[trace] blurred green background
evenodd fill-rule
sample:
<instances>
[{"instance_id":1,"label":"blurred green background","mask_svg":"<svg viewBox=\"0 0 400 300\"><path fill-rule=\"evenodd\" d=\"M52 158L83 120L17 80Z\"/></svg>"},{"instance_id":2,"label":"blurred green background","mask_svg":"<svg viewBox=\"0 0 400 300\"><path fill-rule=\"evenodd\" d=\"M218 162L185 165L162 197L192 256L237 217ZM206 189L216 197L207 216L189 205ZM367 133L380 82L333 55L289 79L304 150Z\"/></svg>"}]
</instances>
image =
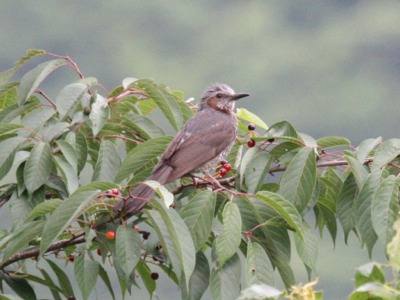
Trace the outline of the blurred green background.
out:
<instances>
[{"instance_id":1,"label":"blurred green background","mask_svg":"<svg viewBox=\"0 0 400 300\"><path fill-rule=\"evenodd\" d=\"M250 92L253 96L239 104L256 113L269 124L285 119L290 121L296 129L317 138L329 135L342 135L350 138L355 147L364 139L380 136L384 138L398 137L398 113L400 89L400 1L357 1L353 0L299 1L282 0L276 1L186 1L180 0L160 1L27 1L3 1L0 13L0 70L8 69L29 48L40 48L57 54L70 56L78 65L86 76L95 76L108 90L120 84L125 77L151 78L185 92L186 97L198 97L204 88L214 82L226 82L239 92ZM345 299L353 287L352 279L356 267L368 261L367 251L361 251L353 234L349 246L344 245L343 238L339 237L335 246L327 237L322 240L319 264L319 288L325 290L325 299ZM60 88L74 78L72 72L61 71ZM303 267L299 264L297 282L308 281ZM382 251L374 250L374 259L383 260ZM50 87L50 96L57 94L57 85ZM160 300L172 286L160 290ZM172 293L178 293L174 287ZM294 265L298 264L294 257Z\"/></svg>"}]
</instances>

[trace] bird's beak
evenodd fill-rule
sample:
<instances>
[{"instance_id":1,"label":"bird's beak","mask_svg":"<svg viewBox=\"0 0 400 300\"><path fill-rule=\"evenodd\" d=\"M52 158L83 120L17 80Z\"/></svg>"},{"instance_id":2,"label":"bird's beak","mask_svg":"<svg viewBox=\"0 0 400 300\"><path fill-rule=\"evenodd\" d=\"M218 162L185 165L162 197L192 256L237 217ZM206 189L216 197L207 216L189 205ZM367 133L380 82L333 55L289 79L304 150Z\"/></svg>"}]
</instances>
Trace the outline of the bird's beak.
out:
<instances>
[{"instance_id":1,"label":"bird's beak","mask_svg":"<svg viewBox=\"0 0 400 300\"><path fill-rule=\"evenodd\" d=\"M231 101L235 101L245 97L247 97L251 95L247 93L239 93L237 94L233 94L231 97Z\"/></svg>"}]
</instances>

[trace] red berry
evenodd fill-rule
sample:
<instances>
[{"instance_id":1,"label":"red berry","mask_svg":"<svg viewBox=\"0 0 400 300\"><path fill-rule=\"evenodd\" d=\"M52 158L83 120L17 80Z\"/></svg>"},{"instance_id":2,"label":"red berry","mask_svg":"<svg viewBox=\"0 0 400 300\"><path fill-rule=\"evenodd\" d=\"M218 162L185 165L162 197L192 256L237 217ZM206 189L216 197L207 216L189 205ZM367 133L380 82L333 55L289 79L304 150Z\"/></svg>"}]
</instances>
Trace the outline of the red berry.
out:
<instances>
[{"instance_id":1,"label":"red berry","mask_svg":"<svg viewBox=\"0 0 400 300\"><path fill-rule=\"evenodd\" d=\"M153 272L151 273L151 277L153 280L157 280L159 278L159 274L157 272Z\"/></svg>"},{"instance_id":2,"label":"red berry","mask_svg":"<svg viewBox=\"0 0 400 300\"><path fill-rule=\"evenodd\" d=\"M117 189L112 189L111 192L113 195L118 196L119 194L119 190Z\"/></svg>"},{"instance_id":3,"label":"red berry","mask_svg":"<svg viewBox=\"0 0 400 300\"><path fill-rule=\"evenodd\" d=\"M226 163L227 164L229 163L225 160L223 160L220 162L223 167Z\"/></svg>"},{"instance_id":4,"label":"red berry","mask_svg":"<svg viewBox=\"0 0 400 300\"><path fill-rule=\"evenodd\" d=\"M105 234L107 235L105 235L107 239L112 240L114 239L116 234L115 235L115 231L111 230L110 230Z\"/></svg>"},{"instance_id":5,"label":"red berry","mask_svg":"<svg viewBox=\"0 0 400 300\"><path fill-rule=\"evenodd\" d=\"M232 166L228 163L224 165L223 164L223 169L225 169L228 173L232 168Z\"/></svg>"},{"instance_id":6,"label":"red berry","mask_svg":"<svg viewBox=\"0 0 400 300\"><path fill-rule=\"evenodd\" d=\"M256 127L255 126L253 123L250 123L248 126L248 130L250 131L254 131Z\"/></svg>"},{"instance_id":7,"label":"red berry","mask_svg":"<svg viewBox=\"0 0 400 300\"><path fill-rule=\"evenodd\" d=\"M221 168L219 171L219 173L222 177L226 175L228 172L225 168Z\"/></svg>"},{"instance_id":8,"label":"red berry","mask_svg":"<svg viewBox=\"0 0 400 300\"><path fill-rule=\"evenodd\" d=\"M67 257L68 261L73 262L74 262L75 256L73 255L68 255Z\"/></svg>"},{"instance_id":9,"label":"red berry","mask_svg":"<svg viewBox=\"0 0 400 300\"><path fill-rule=\"evenodd\" d=\"M256 144L256 143L253 139L249 139L251 140L248 140L247 144L249 148L251 148L255 146Z\"/></svg>"},{"instance_id":10,"label":"red berry","mask_svg":"<svg viewBox=\"0 0 400 300\"><path fill-rule=\"evenodd\" d=\"M135 231L139 232L140 229L139 226L135 225L134 228Z\"/></svg>"},{"instance_id":11,"label":"red berry","mask_svg":"<svg viewBox=\"0 0 400 300\"><path fill-rule=\"evenodd\" d=\"M97 250L97 253L100 257L102 254L101 250L99 247Z\"/></svg>"}]
</instances>

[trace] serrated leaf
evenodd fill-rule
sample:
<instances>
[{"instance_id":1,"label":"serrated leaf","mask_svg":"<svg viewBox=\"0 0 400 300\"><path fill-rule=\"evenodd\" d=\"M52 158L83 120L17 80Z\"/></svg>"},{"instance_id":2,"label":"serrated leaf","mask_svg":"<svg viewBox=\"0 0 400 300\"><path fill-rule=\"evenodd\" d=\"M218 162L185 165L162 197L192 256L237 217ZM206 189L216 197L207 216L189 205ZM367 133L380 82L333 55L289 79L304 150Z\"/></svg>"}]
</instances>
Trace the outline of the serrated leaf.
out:
<instances>
[{"instance_id":1,"label":"serrated leaf","mask_svg":"<svg viewBox=\"0 0 400 300\"><path fill-rule=\"evenodd\" d=\"M134 86L146 92L146 93L159 107L175 130L179 130L183 125L183 120L182 113L179 106L177 102L178 98L164 89L154 83L150 80L143 79L134 82L133 86Z\"/></svg>"},{"instance_id":2,"label":"serrated leaf","mask_svg":"<svg viewBox=\"0 0 400 300\"><path fill-rule=\"evenodd\" d=\"M5 86L1 86L0 84L0 112L2 112L6 109L17 104L18 102L17 86L16 83L12 83ZM2 119L0 116L0 120Z\"/></svg>"},{"instance_id":3,"label":"serrated leaf","mask_svg":"<svg viewBox=\"0 0 400 300\"><path fill-rule=\"evenodd\" d=\"M318 242L315 235L311 231L308 225L303 227L303 238L299 238L299 236L295 234L295 243L298 255L305 265L309 268L315 273L316 271L316 264L318 257Z\"/></svg>"},{"instance_id":4,"label":"serrated leaf","mask_svg":"<svg viewBox=\"0 0 400 300\"><path fill-rule=\"evenodd\" d=\"M225 206L222 213L223 230L220 236L217 237L215 245L220 267L224 265L226 261L232 257L236 252L239 247L241 240L241 236L242 224L240 212L236 204L232 202L228 202Z\"/></svg>"},{"instance_id":5,"label":"serrated leaf","mask_svg":"<svg viewBox=\"0 0 400 300\"><path fill-rule=\"evenodd\" d=\"M139 260L140 259L142 242L139 234L136 230L129 226L125 225L121 225L117 227L116 236L116 258L118 261L120 266L123 270L126 276L126 281L128 281L130 276Z\"/></svg>"},{"instance_id":6,"label":"serrated leaf","mask_svg":"<svg viewBox=\"0 0 400 300\"><path fill-rule=\"evenodd\" d=\"M281 178L279 193L287 200L293 203L300 213L304 211L311 199L316 183L316 156L313 148L304 147L300 150L292 160Z\"/></svg>"},{"instance_id":7,"label":"serrated leaf","mask_svg":"<svg viewBox=\"0 0 400 300\"><path fill-rule=\"evenodd\" d=\"M86 255L80 255L75 258L74 267L74 273L77 282L82 294L83 299L88 299L95 287L98 275L99 270L99 266L98 262L92 259Z\"/></svg>"},{"instance_id":8,"label":"serrated leaf","mask_svg":"<svg viewBox=\"0 0 400 300\"><path fill-rule=\"evenodd\" d=\"M18 295L23 299L37 299L37 298L33 289L29 283L25 279L20 276L16 276L11 274L7 274L2 272L0 272L0 282L4 280L11 289Z\"/></svg>"},{"instance_id":9,"label":"serrated leaf","mask_svg":"<svg viewBox=\"0 0 400 300\"><path fill-rule=\"evenodd\" d=\"M274 138L279 138L286 137L299 140L300 138L293 126L287 121L281 121L270 126L264 137L265 139Z\"/></svg>"},{"instance_id":10,"label":"serrated leaf","mask_svg":"<svg viewBox=\"0 0 400 300\"><path fill-rule=\"evenodd\" d=\"M101 142L97 161L93 172L92 181L109 181L113 182L120 166L121 162L118 152L113 142L108 140L104 139Z\"/></svg>"},{"instance_id":11,"label":"serrated leaf","mask_svg":"<svg viewBox=\"0 0 400 300\"><path fill-rule=\"evenodd\" d=\"M345 180L339 192L337 202L336 213L337 211L337 216L343 228L346 244L347 242L348 234L354 228L355 224L354 205L355 201L358 191L356 182L353 173L350 173Z\"/></svg>"},{"instance_id":12,"label":"serrated leaf","mask_svg":"<svg viewBox=\"0 0 400 300\"><path fill-rule=\"evenodd\" d=\"M59 199L50 199L35 206L33 210L30 212L25 221L31 221L35 219L36 218L41 217L45 215L53 212L63 201Z\"/></svg>"},{"instance_id":13,"label":"serrated leaf","mask_svg":"<svg viewBox=\"0 0 400 300\"><path fill-rule=\"evenodd\" d=\"M345 155L345 159L346 159L349 165L354 176L358 188L361 189L365 181L369 174L369 173L365 166L360 162L356 159L348 155Z\"/></svg>"},{"instance_id":14,"label":"serrated leaf","mask_svg":"<svg viewBox=\"0 0 400 300\"><path fill-rule=\"evenodd\" d=\"M190 277L195 267L195 250L190 233L181 217L172 209L168 209L162 204L154 200L151 202L155 209L148 212L153 228L155 229L160 240L163 245L163 249L166 253L172 264L175 273L178 277L183 279L187 288L188 286Z\"/></svg>"},{"instance_id":15,"label":"serrated leaf","mask_svg":"<svg viewBox=\"0 0 400 300\"><path fill-rule=\"evenodd\" d=\"M78 175L80 172L84 167L86 163L88 152L87 144L85 136L81 133L80 132L74 133L75 132L70 132L66 137L66 141L72 146L75 151L76 156L77 160L77 165Z\"/></svg>"},{"instance_id":16,"label":"serrated leaf","mask_svg":"<svg viewBox=\"0 0 400 300\"><path fill-rule=\"evenodd\" d=\"M397 220L393 225L393 229L395 233L393 236L391 240L387 245L386 252L389 258L389 261L392 268L397 272L400 270L400 220Z\"/></svg>"},{"instance_id":17,"label":"serrated leaf","mask_svg":"<svg viewBox=\"0 0 400 300\"><path fill-rule=\"evenodd\" d=\"M263 120L258 117L258 116L244 108L238 108L236 113L236 117L238 117L238 118L252 123L262 128L263 129L268 130L268 126L263 122Z\"/></svg>"},{"instance_id":18,"label":"serrated leaf","mask_svg":"<svg viewBox=\"0 0 400 300\"><path fill-rule=\"evenodd\" d=\"M70 297L74 297L74 294L72 286L68 276L57 264L52 261L48 259L46 259L46 261L49 265L55 274L58 280L58 282L60 286L63 291L63 293L67 298Z\"/></svg>"},{"instance_id":19,"label":"serrated leaf","mask_svg":"<svg viewBox=\"0 0 400 300\"><path fill-rule=\"evenodd\" d=\"M27 113L33 109L36 109L40 107L40 103L35 101L27 103L25 105L21 106L19 106L16 104L8 107L2 111L0 111L0 121L3 123L13 122L20 116L25 113ZM21 123L19 121L20 120L14 122Z\"/></svg>"},{"instance_id":20,"label":"serrated leaf","mask_svg":"<svg viewBox=\"0 0 400 300\"><path fill-rule=\"evenodd\" d=\"M21 137L13 137L8 139L7 139L0 142L0 180L6 176L10 169L13 163L15 154L19 146L25 139Z\"/></svg>"},{"instance_id":21,"label":"serrated leaf","mask_svg":"<svg viewBox=\"0 0 400 300\"><path fill-rule=\"evenodd\" d=\"M66 161L65 158L59 155L54 155L53 158L55 162L57 167L61 173L67 188L68 192L71 194L75 191L76 191L79 186L78 175L77 177L77 172L73 167L73 166Z\"/></svg>"},{"instance_id":22,"label":"serrated leaf","mask_svg":"<svg viewBox=\"0 0 400 300\"><path fill-rule=\"evenodd\" d=\"M384 247L386 246L393 237L394 233L393 225L397 218L399 209L399 205L398 201L399 197L399 188L400 184L399 179L394 176L395 175L391 175L384 179L376 191L373 197L371 205L371 216L373 227L379 238L382 242Z\"/></svg>"},{"instance_id":23,"label":"serrated leaf","mask_svg":"<svg viewBox=\"0 0 400 300\"><path fill-rule=\"evenodd\" d=\"M70 124L66 122L59 122L59 121L55 119L51 119L41 128L39 129L38 133L41 137L42 135L43 140L49 143L58 138L63 134L69 130L69 128Z\"/></svg>"},{"instance_id":24,"label":"serrated leaf","mask_svg":"<svg viewBox=\"0 0 400 300\"><path fill-rule=\"evenodd\" d=\"M238 297L240 290L241 266L239 256L236 254L230 258L221 268L217 269L213 269L211 273L210 283L210 287L211 295L213 299L224 300L230 300L235 299Z\"/></svg>"},{"instance_id":25,"label":"serrated leaf","mask_svg":"<svg viewBox=\"0 0 400 300\"><path fill-rule=\"evenodd\" d=\"M155 138L144 143L136 147L127 154L121 165L121 167L116 176L115 181L120 182L125 179L135 174L139 170L143 168L144 166L151 170L152 170L155 164L155 160L158 156L162 154L173 138L168 136L162 136L164 137Z\"/></svg>"},{"instance_id":26,"label":"serrated leaf","mask_svg":"<svg viewBox=\"0 0 400 300\"><path fill-rule=\"evenodd\" d=\"M83 83L74 83L66 86L62 89L56 97L57 110L59 113L59 117L61 121L64 117L74 112L81 99L87 92L88 86Z\"/></svg>"},{"instance_id":27,"label":"serrated leaf","mask_svg":"<svg viewBox=\"0 0 400 300\"><path fill-rule=\"evenodd\" d=\"M28 247L29 242L41 235L43 229L44 223L44 220L34 221L26 223L19 228L9 236L7 240L0 242L0 249L4 246L6 241L8 244L4 250L3 255L1 259L2 263L6 262L8 258L13 255L24 250Z\"/></svg>"},{"instance_id":28,"label":"serrated leaf","mask_svg":"<svg viewBox=\"0 0 400 300\"><path fill-rule=\"evenodd\" d=\"M27 161L24 168L24 179L25 185L30 194L31 194L46 182L50 174L52 162L51 157L51 149L48 143L38 141L33 148Z\"/></svg>"},{"instance_id":29,"label":"serrated leaf","mask_svg":"<svg viewBox=\"0 0 400 300\"><path fill-rule=\"evenodd\" d=\"M331 136L327 137L324 137L317 140L317 145L322 148L326 148L344 146L350 146L351 144L350 140L346 138L338 136Z\"/></svg>"},{"instance_id":30,"label":"serrated leaf","mask_svg":"<svg viewBox=\"0 0 400 300\"><path fill-rule=\"evenodd\" d=\"M127 125L130 129L138 131L146 140L157 137L160 137L165 135L164 131L156 124L150 119L144 116L133 114L135 115L130 115L125 118L121 118Z\"/></svg>"},{"instance_id":31,"label":"serrated leaf","mask_svg":"<svg viewBox=\"0 0 400 300\"><path fill-rule=\"evenodd\" d=\"M96 136L101 130L105 124L109 117L110 112L108 104L107 99L102 96L98 94L97 93L95 102L92 103L91 108L91 112L89 116L89 117L92 122L92 127L93 135Z\"/></svg>"},{"instance_id":32,"label":"serrated leaf","mask_svg":"<svg viewBox=\"0 0 400 300\"><path fill-rule=\"evenodd\" d=\"M198 251L202 248L205 242L207 241L211 231L215 208L216 202L216 194L209 190L205 190L197 194L181 209L179 213L183 220L186 224L194 242L195 250Z\"/></svg>"},{"instance_id":33,"label":"serrated leaf","mask_svg":"<svg viewBox=\"0 0 400 300\"><path fill-rule=\"evenodd\" d=\"M43 126L55 113L56 112L52 107L42 106L42 107L35 109L31 111L22 118L21 123L23 125L29 130L25 131L20 131L19 134L21 136L28 137L34 134L31 132L38 132Z\"/></svg>"},{"instance_id":34,"label":"serrated leaf","mask_svg":"<svg viewBox=\"0 0 400 300\"><path fill-rule=\"evenodd\" d=\"M371 169L374 170L378 169L383 167L390 162L399 155L400 155L400 139L391 139L383 142L376 151L373 161L371 165Z\"/></svg>"},{"instance_id":35,"label":"serrated leaf","mask_svg":"<svg viewBox=\"0 0 400 300\"><path fill-rule=\"evenodd\" d=\"M250 242L247 244L246 267L246 281L248 286L255 284L263 284L275 285L275 281L273 271L273 267L270 261L268 256L263 248L259 243L255 242Z\"/></svg>"},{"instance_id":36,"label":"serrated leaf","mask_svg":"<svg viewBox=\"0 0 400 300\"><path fill-rule=\"evenodd\" d=\"M147 181L142 182L147 185L156 191L156 192L164 202L164 203L166 207L170 207L173 204L174 198L173 194L170 192L162 185L159 182L150 180L145 180Z\"/></svg>"},{"instance_id":37,"label":"serrated leaf","mask_svg":"<svg viewBox=\"0 0 400 300\"><path fill-rule=\"evenodd\" d=\"M66 228L80 216L84 212L86 208L94 203L97 197L100 193L96 191L90 191L72 195L70 198L63 201L63 203L57 207L53 214L49 217L45 225L43 232L42 240L40 246L40 256L42 256L48 248Z\"/></svg>"},{"instance_id":38,"label":"serrated leaf","mask_svg":"<svg viewBox=\"0 0 400 300\"><path fill-rule=\"evenodd\" d=\"M210 272L209 265L207 258L203 253L204 252L199 251L196 255L196 262L194 270L190 279L189 285L189 289L187 297L182 297L182 298L191 300L200 299L208 287L209 285Z\"/></svg>"},{"instance_id":39,"label":"serrated leaf","mask_svg":"<svg viewBox=\"0 0 400 300\"><path fill-rule=\"evenodd\" d=\"M257 192L260 188L264 182L265 177L268 173L271 164L273 160L273 156L266 152L261 150L253 156L250 162L246 163L245 176L245 181L248 189L248 193L253 194Z\"/></svg>"},{"instance_id":40,"label":"serrated leaf","mask_svg":"<svg viewBox=\"0 0 400 300\"><path fill-rule=\"evenodd\" d=\"M18 124L2 123L0 123L0 140L2 135L8 135L15 132L20 129L24 127L23 126Z\"/></svg>"},{"instance_id":41,"label":"serrated leaf","mask_svg":"<svg viewBox=\"0 0 400 300\"><path fill-rule=\"evenodd\" d=\"M73 168L73 169L77 171L77 156L73 146L67 142L63 140L59 140L56 142L61 151L61 152L65 159Z\"/></svg>"},{"instance_id":42,"label":"serrated leaf","mask_svg":"<svg viewBox=\"0 0 400 300\"><path fill-rule=\"evenodd\" d=\"M379 137L375 139L369 139L362 141L358 147L357 146L356 153L357 159L361 162L363 162L368 156L371 151L378 145L382 143L382 139L383 138Z\"/></svg>"},{"instance_id":43,"label":"serrated leaf","mask_svg":"<svg viewBox=\"0 0 400 300\"><path fill-rule=\"evenodd\" d=\"M46 77L58 68L62 66L67 64L67 61L63 59L56 59L54 60L48 61L38 65L38 66L26 73L22 78L20 82L19 89L19 104L21 105L31 96L34 91L41 83Z\"/></svg>"},{"instance_id":44,"label":"serrated leaf","mask_svg":"<svg viewBox=\"0 0 400 300\"><path fill-rule=\"evenodd\" d=\"M380 183L381 177L381 170L375 170L368 176L357 197L355 201L355 212L356 226L361 238L363 246L366 245L370 255L373 247L377 239L377 236L374 230L372 221L371 216L371 205L374 194L378 187Z\"/></svg>"}]
</instances>

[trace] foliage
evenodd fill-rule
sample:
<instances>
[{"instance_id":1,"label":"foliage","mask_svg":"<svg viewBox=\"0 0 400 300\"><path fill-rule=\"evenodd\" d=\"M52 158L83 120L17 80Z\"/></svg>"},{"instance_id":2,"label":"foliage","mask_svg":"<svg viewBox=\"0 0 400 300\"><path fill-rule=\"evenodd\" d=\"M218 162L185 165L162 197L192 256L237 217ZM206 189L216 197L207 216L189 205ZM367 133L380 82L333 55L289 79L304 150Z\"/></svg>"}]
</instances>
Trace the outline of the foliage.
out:
<instances>
[{"instance_id":1,"label":"foliage","mask_svg":"<svg viewBox=\"0 0 400 300\"><path fill-rule=\"evenodd\" d=\"M291 251L297 251L311 279L318 255L317 235L312 231L308 216L314 213L317 227L321 232L326 228L335 242L339 224L347 237L353 230L370 253L378 240L385 246L392 268L398 273L398 227L392 227L398 218L399 168L400 140L367 139L355 148L348 139L335 136L316 139L298 132L288 121L277 122L268 128L260 118L245 109L238 110L239 126L237 142L227 160L234 167L225 178L216 169L216 175L225 188L219 192L211 191L212 185L203 182L198 185L184 178L165 187L149 181L157 191L159 199L153 199L142 213L126 219L111 207L117 200L125 197L136 184L146 179L172 137L165 136L164 129L149 117L152 112L158 110L176 131L195 113L196 107L185 100L183 93L146 79L125 79L122 85L103 95L102 86L93 78L85 78L72 60L37 50L31 50L11 69L0 73L0 179L7 178L0 188L0 207L8 203L11 225L0 231L0 291L6 284L21 298L36 299L31 283L46 285L55 298L78 296L65 272L56 262L64 261L73 268L76 281L83 299L90 297L99 276L115 299L114 287L104 266L110 264L114 267L122 293L132 293L135 288L145 288L151 296L155 293L158 273L164 273L180 288L183 299L200 299L208 287L214 299L255 299L286 297L293 299L321 299L323 293L312 290L316 282L295 287L295 276L290 264ZM41 83L57 69L66 66L72 68L80 78L64 87L53 100L41 89ZM370 268L357 273L357 287L351 299L370 299L357 296L376 287L375 280L385 285L380 265L375 264ZM46 55L52 58L29 71L17 82L9 82L19 67L37 55ZM273 288L275 284L274 269L278 272L288 290L283 292ZM33 257L40 262L35 268L26 263L25 259ZM257 142L257 147L246 148L249 137ZM258 125L257 131L248 130L247 121ZM389 292L397 293L397 285L391 284ZM242 265L245 269L245 278L241 278ZM385 294L373 294L386 300ZM248 286L240 290L241 281Z\"/></svg>"}]
</instances>

